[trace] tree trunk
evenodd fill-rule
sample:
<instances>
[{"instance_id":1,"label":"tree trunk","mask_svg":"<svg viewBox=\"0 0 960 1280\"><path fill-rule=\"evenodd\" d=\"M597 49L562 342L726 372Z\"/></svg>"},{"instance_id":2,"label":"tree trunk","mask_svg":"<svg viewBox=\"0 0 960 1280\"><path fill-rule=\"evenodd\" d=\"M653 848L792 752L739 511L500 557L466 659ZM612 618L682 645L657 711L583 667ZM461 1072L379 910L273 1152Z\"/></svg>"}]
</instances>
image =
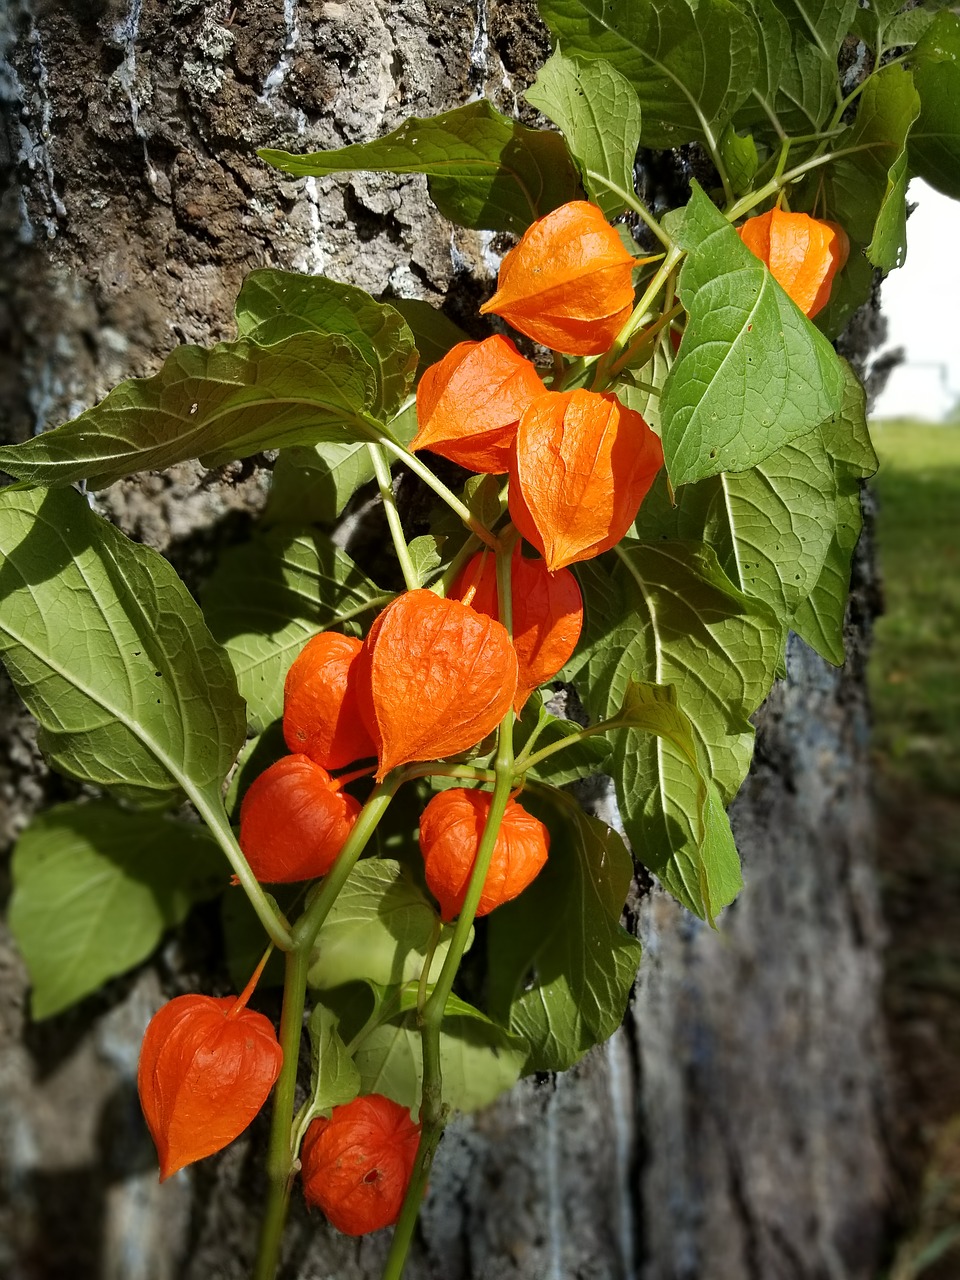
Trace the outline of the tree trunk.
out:
<instances>
[{"instance_id":1,"label":"tree trunk","mask_svg":"<svg viewBox=\"0 0 960 1280\"><path fill-rule=\"evenodd\" d=\"M869 553L861 553L849 622L847 668L837 673L792 637L787 675L758 716L757 760L734 811L747 888L714 933L644 882L631 907L646 953L624 1029L566 1076L524 1082L497 1106L451 1125L438 1157L409 1275L417 1280L587 1280L735 1280L866 1280L875 1273L884 1217L886 1064L878 1002L880 929L871 859L864 664L872 607ZM255 158L259 145L309 150L372 138L411 114L430 115L483 93L513 111L549 46L531 0L338 0L129 0L79 0L72 6L9 0L0 21L12 180L0 210L8 238L8 290L0 306L16 360L0 373L10 440L75 415L124 377L152 373L174 343L231 337L231 305L245 272L266 264L325 274L369 289L441 302L467 329L497 267L490 236L450 229L430 204L422 178L285 181ZM20 1280L66 1276L121 1280L247 1276L255 1238L263 1129L160 1188L134 1094L137 1051L144 1024L160 1000L160 973L189 968L194 959L180 935L160 959L51 1022L31 1027L24 1017L26 974L7 937L0 948L0 1025L5 1042L0 1106L8 1208L0 1213L0 1272ZM265 495L265 471L255 468L210 478L192 464L122 482L95 501L128 534L168 553L191 586ZM39 806L77 793L73 783L46 772L15 696L3 693L2 834L12 839ZM386 1233L359 1242L338 1236L295 1204L285 1274L291 1280L377 1277Z\"/></svg>"}]
</instances>

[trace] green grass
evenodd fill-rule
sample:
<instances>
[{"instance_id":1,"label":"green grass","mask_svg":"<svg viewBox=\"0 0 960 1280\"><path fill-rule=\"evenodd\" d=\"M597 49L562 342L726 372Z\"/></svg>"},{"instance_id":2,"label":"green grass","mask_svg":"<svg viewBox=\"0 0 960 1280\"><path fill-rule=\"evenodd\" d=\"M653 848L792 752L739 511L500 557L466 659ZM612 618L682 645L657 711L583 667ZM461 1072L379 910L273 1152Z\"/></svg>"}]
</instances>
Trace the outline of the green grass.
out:
<instances>
[{"instance_id":1,"label":"green grass","mask_svg":"<svg viewBox=\"0 0 960 1280\"><path fill-rule=\"evenodd\" d=\"M875 716L875 743L884 771L942 793L960 795L960 427L897 422L871 424L871 428L882 465L874 483L879 496L878 543L885 597L885 614L878 621L869 681Z\"/></svg>"}]
</instances>

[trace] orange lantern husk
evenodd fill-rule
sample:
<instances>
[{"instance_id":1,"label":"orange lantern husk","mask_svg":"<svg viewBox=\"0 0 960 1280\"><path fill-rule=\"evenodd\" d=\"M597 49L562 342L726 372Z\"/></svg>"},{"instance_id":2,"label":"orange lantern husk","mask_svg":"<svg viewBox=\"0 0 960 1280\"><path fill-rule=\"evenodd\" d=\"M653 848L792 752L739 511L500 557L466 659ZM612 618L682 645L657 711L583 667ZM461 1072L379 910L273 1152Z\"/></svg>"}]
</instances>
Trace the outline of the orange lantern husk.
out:
<instances>
[{"instance_id":1,"label":"orange lantern husk","mask_svg":"<svg viewBox=\"0 0 960 1280\"><path fill-rule=\"evenodd\" d=\"M512 640L517 653L519 673L514 709L519 714L533 690L557 674L573 654L582 629L583 605L580 589L572 572L565 568L551 574L542 558L530 559L522 556L519 541L514 548L511 567ZM454 582L449 593L452 598L463 599L474 609L499 620L495 555L488 551L482 551L473 556Z\"/></svg>"},{"instance_id":2,"label":"orange lantern husk","mask_svg":"<svg viewBox=\"0 0 960 1280\"><path fill-rule=\"evenodd\" d=\"M525 539L541 552L551 573L573 563L593 557L613 547L628 530L663 461L662 445L640 414L623 407L614 395L577 390L570 392L547 392L532 403L521 419L510 469L509 504L511 518Z\"/></svg>"},{"instance_id":3,"label":"orange lantern husk","mask_svg":"<svg viewBox=\"0 0 960 1280\"><path fill-rule=\"evenodd\" d=\"M631 313L634 303L632 272L635 261L597 206L578 200L561 206L532 224L501 264L496 293L479 311L500 315L523 334L560 352L575 355L599 355L610 347Z\"/></svg>"},{"instance_id":4,"label":"orange lantern husk","mask_svg":"<svg viewBox=\"0 0 960 1280\"><path fill-rule=\"evenodd\" d=\"M508 469L510 452L520 415L533 398L545 390L535 367L518 352L512 340L497 335L480 342L459 343L439 362L427 368L417 388L417 411L419 430L410 447L414 451L425 448L475 472L503 475Z\"/></svg>"},{"instance_id":5,"label":"orange lantern husk","mask_svg":"<svg viewBox=\"0 0 960 1280\"><path fill-rule=\"evenodd\" d=\"M284 687L283 733L290 752L305 754L326 770L341 768L357 760L376 755L375 746L360 715L357 701L355 662L362 648L362 640L339 633L330 631L317 634L307 643L288 670Z\"/></svg>"},{"instance_id":6,"label":"orange lantern husk","mask_svg":"<svg viewBox=\"0 0 960 1280\"><path fill-rule=\"evenodd\" d=\"M320 1208L335 1228L346 1235L357 1236L391 1225L398 1217L415 1164L422 1126L412 1120L408 1109L380 1094L369 1094L334 1108L330 1117L314 1120L307 1131L300 1151L301 1174L306 1202Z\"/></svg>"},{"instance_id":7,"label":"orange lantern husk","mask_svg":"<svg viewBox=\"0 0 960 1280\"><path fill-rule=\"evenodd\" d=\"M359 803L349 794L341 790L325 769L303 754L293 754L281 758L257 777L247 791L241 804L239 844L256 878L262 883L292 883L320 877L328 872L346 841L360 811Z\"/></svg>"},{"instance_id":8,"label":"orange lantern husk","mask_svg":"<svg viewBox=\"0 0 960 1280\"><path fill-rule=\"evenodd\" d=\"M441 598L428 590L413 590L400 595L377 617L365 641L359 685L361 711L378 748L378 781L393 767L409 762L440 759L472 748L496 727L511 706L516 693L518 674L517 655L503 625L455 600Z\"/></svg>"},{"instance_id":9,"label":"orange lantern husk","mask_svg":"<svg viewBox=\"0 0 960 1280\"><path fill-rule=\"evenodd\" d=\"M419 841L424 860L427 885L440 904L442 919L451 921L462 909L491 804L491 792L455 788L435 794L421 814ZM507 805L496 839L476 914L482 916L519 895L536 878L546 861L549 850L549 833L544 825L512 799Z\"/></svg>"},{"instance_id":10,"label":"orange lantern husk","mask_svg":"<svg viewBox=\"0 0 960 1280\"><path fill-rule=\"evenodd\" d=\"M282 1052L272 1023L263 1015L244 1007L249 991L240 997L216 998L192 993L172 999L152 1018L145 1033L138 1067L138 1088L142 1109L159 1157L161 1182L188 1164L221 1150L244 1131L262 1107L282 1066Z\"/></svg>"},{"instance_id":11,"label":"orange lantern husk","mask_svg":"<svg viewBox=\"0 0 960 1280\"><path fill-rule=\"evenodd\" d=\"M804 213L791 213L775 208L762 215L748 219L738 231L743 242L767 266L774 277L788 295L809 318L813 318L829 301L834 278L849 256L849 240L843 228L836 223L813 218Z\"/></svg>"}]
</instances>

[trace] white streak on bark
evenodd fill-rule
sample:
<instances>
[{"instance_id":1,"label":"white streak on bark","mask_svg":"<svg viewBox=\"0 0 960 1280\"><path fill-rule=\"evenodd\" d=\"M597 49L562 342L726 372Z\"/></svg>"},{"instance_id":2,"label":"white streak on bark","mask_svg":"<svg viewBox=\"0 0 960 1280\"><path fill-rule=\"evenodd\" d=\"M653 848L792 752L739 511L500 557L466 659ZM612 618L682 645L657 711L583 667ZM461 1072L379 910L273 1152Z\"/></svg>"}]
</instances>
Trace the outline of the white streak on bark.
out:
<instances>
[{"instance_id":1,"label":"white streak on bark","mask_svg":"<svg viewBox=\"0 0 960 1280\"><path fill-rule=\"evenodd\" d=\"M150 159L147 144L147 136L139 118L140 105L135 92L137 73L137 44L142 7L142 0L130 0L130 6L123 20L114 27L113 38L124 49L124 58L114 77L123 89L128 101L133 131L141 141L147 177L152 187L156 186L158 175Z\"/></svg>"},{"instance_id":2,"label":"white streak on bark","mask_svg":"<svg viewBox=\"0 0 960 1280\"><path fill-rule=\"evenodd\" d=\"M634 1109L630 1084L629 1053L622 1028L605 1043L604 1052L607 1060L611 1107L613 1113L614 1159L617 1190L617 1240L620 1253L624 1280L635 1280L635 1241L632 1200L629 1182L631 1174L631 1136L633 1131Z\"/></svg>"},{"instance_id":3,"label":"white streak on bark","mask_svg":"<svg viewBox=\"0 0 960 1280\"><path fill-rule=\"evenodd\" d=\"M259 97L260 102L268 102L283 84L292 66L293 55L300 44L301 36L298 0L285 0L283 5L285 40L278 61L266 78L262 93Z\"/></svg>"}]
</instances>

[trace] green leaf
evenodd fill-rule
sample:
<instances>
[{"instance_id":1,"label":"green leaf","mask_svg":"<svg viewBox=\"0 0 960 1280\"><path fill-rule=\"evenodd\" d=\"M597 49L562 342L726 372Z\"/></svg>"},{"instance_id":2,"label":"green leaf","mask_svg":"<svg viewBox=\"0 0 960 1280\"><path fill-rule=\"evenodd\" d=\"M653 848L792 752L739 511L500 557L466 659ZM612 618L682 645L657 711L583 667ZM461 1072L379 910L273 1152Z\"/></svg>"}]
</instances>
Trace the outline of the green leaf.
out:
<instances>
[{"instance_id":1,"label":"green leaf","mask_svg":"<svg viewBox=\"0 0 960 1280\"><path fill-rule=\"evenodd\" d=\"M591 1047L606 1040L620 1025L640 960L641 945L619 923L632 875L632 862L622 839L602 822L585 814L569 797L554 792L558 813L536 813L551 824L551 846L547 864L532 885L517 899L498 908L489 919L489 988L491 1013L527 1042L530 1051L523 1071L564 1070L576 1063Z\"/></svg>"},{"instance_id":2,"label":"green leaf","mask_svg":"<svg viewBox=\"0 0 960 1280\"><path fill-rule=\"evenodd\" d=\"M239 339L248 339L260 346L273 345L297 334L307 332L342 335L357 349L375 375L375 392L367 410L380 420L395 414L410 391L417 360L413 336L402 315L391 305L378 302L363 290L322 277L269 269L253 270L244 280L235 308Z\"/></svg>"},{"instance_id":3,"label":"green leaf","mask_svg":"<svg viewBox=\"0 0 960 1280\"><path fill-rule=\"evenodd\" d=\"M220 786L245 737L243 707L227 657L212 638L195 603L169 563L155 551L134 544L92 512L83 497L73 490L24 490L10 486L0 493L0 647L11 679L41 727L39 745L53 766L77 778L141 799L172 799L182 787L191 797L206 792L219 805Z\"/></svg>"},{"instance_id":4,"label":"green leaf","mask_svg":"<svg viewBox=\"0 0 960 1280\"><path fill-rule=\"evenodd\" d=\"M319 1003L309 1016L308 1029L311 1045L311 1114L315 1114L352 1101L361 1091L361 1077L356 1065L349 1055L337 1028L338 1020L334 1013Z\"/></svg>"},{"instance_id":5,"label":"green leaf","mask_svg":"<svg viewBox=\"0 0 960 1280\"><path fill-rule=\"evenodd\" d=\"M910 134L909 157L912 171L942 193L955 199L960 198L960 17L947 11L938 14L914 49L913 74L921 105L920 114Z\"/></svg>"},{"instance_id":6,"label":"green leaf","mask_svg":"<svg viewBox=\"0 0 960 1280\"><path fill-rule=\"evenodd\" d=\"M289 666L307 641L321 629L338 629L357 635L392 597L367 579L351 559L319 531L297 532L280 526L228 550L222 556L203 592L202 603L209 628L225 648L247 706L247 717L258 732L282 714L283 684Z\"/></svg>"},{"instance_id":7,"label":"green leaf","mask_svg":"<svg viewBox=\"0 0 960 1280\"><path fill-rule=\"evenodd\" d=\"M900 0L888 0L883 7L888 13L892 11L891 17L883 32L883 45L885 49L914 45L918 43L937 15L938 11L944 9L951 0L930 0L902 13L896 11L902 7Z\"/></svg>"},{"instance_id":8,"label":"green leaf","mask_svg":"<svg viewBox=\"0 0 960 1280\"><path fill-rule=\"evenodd\" d=\"M636 529L641 538L662 531L680 539L701 539L711 545L730 580L742 591L763 601L785 622L818 580L836 524L836 481L820 428L779 449L749 471L721 474L680 489L666 527L655 500L648 515L642 506Z\"/></svg>"},{"instance_id":9,"label":"green leaf","mask_svg":"<svg viewBox=\"0 0 960 1280\"><path fill-rule=\"evenodd\" d=\"M242 991L261 959L269 943L268 936L248 897L238 885L230 885L221 900L220 918L227 969L237 991ZM296 917L301 886L274 886L276 894L264 894L272 908L282 911L288 919ZM275 947L258 981L258 990L282 987L284 980L284 954Z\"/></svg>"},{"instance_id":10,"label":"green leaf","mask_svg":"<svg viewBox=\"0 0 960 1280\"><path fill-rule=\"evenodd\" d=\"M411 560L420 582L426 582L443 562L442 549L442 540L431 534L427 534L412 539L408 546Z\"/></svg>"},{"instance_id":11,"label":"green leaf","mask_svg":"<svg viewBox=\"0 0 960 1280\"><path fill-rule=\"evenodd\" d=\"M860 480L876 471L878 462L867 428L864 389L852 369L846 365L846 387L842 411L821 428L834 471L837 490L837 521L821 573L810 595L800 605L791 622L792 628L824 658L838 666L844 662L843 627L849 590L852 559L862 527Z\"/></svg>"},{"instance_id":12,"label":"green leaf","mask_svg":"<svg viewBox=\"0 0 960 1280\"><path fill-rule=\"evenodd\" d=\"M825 52L823 42L817 40L794 6L778 7L778 0L748 0L757 30L760 68L748 99L736 114L735 121L768 136L772 146L779 140L770 127L770 115L776 118L784 134L803 134L816 132L826 125L835 107L838 77L836 52Z\"/></svg>"},{"instance_id":13,"label":"green leaf","mask_svg":"<svg viewBox=\"0 0 960 1280\"><path fill-rule=\"evenodd\" d=\"M453 221L469 228L522 233L532 221L580 194L579 183L563 139L556 133L529 129L499 113L486 99L428 118L411 117L396 131L369 143L355 144L336 150L299 155L268 149L257 152L263 160L295 176L317 176L357 170L402 174L419 172L428 175L430 195L440 212Z\"/></svg>"},{"instance_id":14,"label":"green leaf","mask_svg":"<svg viewBox=\"0 0 960 1280\"><path fill-rule=\"evenodd\" d=\"M475 1009L468 1016L444 1016L440 1037L440 1061L443 1084L443 1102L458 1112L472 1112L487 1106L519 1080L527 1050L522 1041L486 1018ZM363 1037L353 1057L360 1072L362 1093L378 1092L415 1111L420 1105L422 1073L422 1046L415 1013L407 1013L398 1019L380 1024Z\"/></svg>"},{"instance_id":15,"label":"green leaf","mask_svg":"<svg viewBox=\"0 0 960 1280\"><path fill-rule=\"evenodd\" d=\"M778 670L783 644L783 629L767 606L733 587L711 549L701 544L666 542L650 545L626 542L614 554L577 566L585 603L585 626L574 675L583 702L597 721L615 717L633 681L675 686L677 705L691 723L700 770L692 769L689 754L674 741L633 730L618 735L608 772L613 776L625 829L636 855L692 910L710 919L731 899L739 883L734 849L724 827L723 806L738 790L752 757L753 729L748 719L764 699ZM711 779L705 798L702 777Z\"/></svg>"},{"instance_id":16,"label":"green leaf","mask_svg":"<svg viewBox=\"0 0 960 1280\"><path fill-rule=\"evenodd\" d=\"M525 94L526 99L559 127L578 166L588 198L600 207L609 220L618 215L635 202L633 165L640 138L641 116L639 101L631 85L612 65L601 58L586 60L565 57L558 50L540 70L535 83Z\"/></svg>"},{"instance_id":17,"label":"green leaf","mask_svg":"<svg viewBox=\"0 0 960 1280\"><path fill-rule=\"evenodd\" d=\"M361 861L351 873L319 933L308 977L309 986L325 990L356 979L387 986L418 978L437 923L437 912L400 863L386 859L372 858ZM438 972L449 946L452 929L445 925L430 972Z\"/></svg>"},{"instance_id":18,"label":"green leaf","mask_svg":"<svg viewBox=\"0 0 960 1280\"><path fill-rule=\"evenodd\" d=\"M402 315L412 332L419 355L418 378L426 368L442 359L453 347L464 341L470 341L470 336L443 313L424 300L398 298L390 300L390 305Z\"/></svg>"},{"instance_id":19,"label":"green leaf","mask_svg":"<svg viewBox=\"0 0 960 1280\"><path fill-rule=\"evenodd\" d=\"M803 34L805 38L818 47L826 58L835 60L845 36L850 32L859 0L774 0L793 29Z\"/></svg>"},{"instance_id":20,"label":"green leaf","mask_svg":"<svg viewBox=\"0 0 960 1280\"><path fill-rule=\"evenodd\" d=\"M356 346L339 336L305 331L264 348L247 339L212 347L180 346L169 355L159 373L150 378L128 380L115 387L102 402L71 421L22 444L0 448L0 468L19 479L45 484L67 484L86 479L93 488L102 488L135 471L164 468L198 456L211 467L270 448L324 441L342 442L376 437L373 429L360 420L377 401L377 377Z\"/></svg>"},{"instance_id":21,"label":"green leaf","mask_svg":"<svg viewBox=\"0 0 960 1280\"><path fill-rule=\"evenodd\" d=\"M749 190L757 171L759 162L756 144L752 135L740 136L732 125L728 125L721 136L719 143L720 154L735 194L741 194Z\"/></svg>"},{"instance_id":22,"label":"green leaf","mask_svg":"<svg viewBox=\"0 0 960 1280\"><path fill-rule=\"evenodd\" d=\"M856 147L856 154L842 155L821 174L808 180L808 200L817 198L821 188L829 216L841 224L853 241L865 245L868 261L886 271L903 264L906 252L906 232L907 136L920 111L920 101L910 73L900 66L890 66L877 73L867 81L860 98L857 117L851 129L834 143L838 152Z\"/></svg>"},{"instance_id":23,"label":"green leaf","mask_svg":"<svg viewBox=\"0 0 960 1280\"><path fill-rule=\"evenodd\" d=\"M823 421L839 408L843 385L842 370L834 350L787 296L764 265L744 246L732 227L696 184L682 226L681 244L689 251L680 278L680 295L690 315L678 357L665 382L660 404L664 450L671 481L677 486L725 471L745 471L810 430L810 423Z\"/></svg>"},{"instance_id":24,"label":"green leaf","mask_svg":"<svg viewBox=\"0 0 960 1280\"><path fill-rule=\"evenodd\" d=\"M38 1020L58 1013L144 960L153 951L165 930L182 922L195 902L217 895L227 883L226 865L206 828L153 814L127 812L103 802L59 805L36 818L18 840L12 863L13 893L10 906L10 927L26 962L32 985L32 1016Z\"/></svg>"},{"instance_id":25,"label":"green leaf","mask_svg":"<svg viewBox=\"0 0 960 1280\"><path fill-rule=\"evenodd\" d=\"M636 89L643 119L641 142L648 147L675 147L685 142L702 141L708 128L718 134L738 106L748 97L758 71L757 33L748 15L731 0L539 0L540 13L567 57L604 58Z\"/></svg>"},{"instance_id":26,"label":"green leaf","mask_svg":"<svg viewBox=\"0 0 960 1280\"><path fill-rule=\"evenodd\" d=\"M462 495L462 500L474 516L484 524L492 528L501 516L500 492L503 478L489 474L471 476L465 483Z\"/></svg>"}]
</instances>

